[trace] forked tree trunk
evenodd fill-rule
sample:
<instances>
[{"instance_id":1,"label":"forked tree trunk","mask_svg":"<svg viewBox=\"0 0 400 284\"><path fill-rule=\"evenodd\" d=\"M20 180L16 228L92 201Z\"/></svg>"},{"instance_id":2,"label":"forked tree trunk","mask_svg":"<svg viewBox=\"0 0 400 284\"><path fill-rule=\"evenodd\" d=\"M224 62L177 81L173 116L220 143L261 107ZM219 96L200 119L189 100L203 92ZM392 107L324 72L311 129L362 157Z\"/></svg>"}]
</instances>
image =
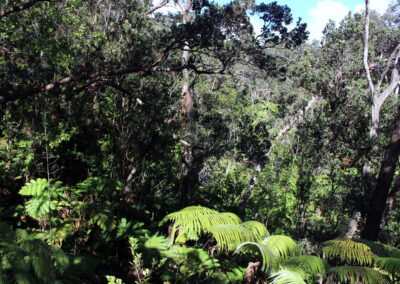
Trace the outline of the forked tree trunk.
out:
<instances>
[{"instance_id":1,"label":"forked tree trunk","mask_svg":"<svg viewBox=\"0 0 400 284\"><path fill-rule=\"evenodd\" d=\"M398 44L391 54L387 61L386 66L384 70L380 76L379 80L376 84L372 81L372 77L370 72L370 68L368 60L369 40L369 24L370 20L369 5L369 0L365 0L365 26L363 54L363 62L366 73L369 86L372 96L371 116L371 120L370 137L375 140L378 134L380 111L381 108L388 97L397 87L400 82L400 75L396 66L400 57L400 44ZM391 78L389 83L387 87L382 91L380 89L389 72L392 67Z\"/></svg>"},{"instance_id":2,"label":"forked tree trunk","mask_svg":"<svg viewBox=\"0 0 400 284\"><path fill-rule=\"evenodd\" d=\"M373 241L377 240L380 230L381 223L384 218L384 214L389 195L390 189L392 183L395 170L399 159L400 151L400 108L399 108L395 125L394 130L393 130L390 143L387 148L383 159L375 188L371 198L366 217L366 223L361 235L364 238Z\"/></svg>"},{"instance_id":3,"label":"forked tree trunk","mask_svg":"<svg viewBox=\"0 0 400 284\"><path fill-rule=\"evenodd\" d=\"M369 49L369 23L370 19L369 0L365 0L365 28L363 48L363 62L366 73L368 83L372 97L370 138L374 144L378 135L380 110L389 95L398 87L400 80L400 75L398 71L397 64L400 57L400 44L398 44L391 54L386 62L386 66L375 85L372 79L368 57ZM385 209L388 198L393 176L400 151L399 138L399 118L397 118L396 125L392 135L391 142L386 150L384 158L381 163L381 167L377 182L367 211L365 228L362 232L361 236L370 240L376 240L380 230L380 225L383 219ZM391 75L389 83L385 89L381 90L382 84L391 72Z\"/></svg>"}]
</instances>

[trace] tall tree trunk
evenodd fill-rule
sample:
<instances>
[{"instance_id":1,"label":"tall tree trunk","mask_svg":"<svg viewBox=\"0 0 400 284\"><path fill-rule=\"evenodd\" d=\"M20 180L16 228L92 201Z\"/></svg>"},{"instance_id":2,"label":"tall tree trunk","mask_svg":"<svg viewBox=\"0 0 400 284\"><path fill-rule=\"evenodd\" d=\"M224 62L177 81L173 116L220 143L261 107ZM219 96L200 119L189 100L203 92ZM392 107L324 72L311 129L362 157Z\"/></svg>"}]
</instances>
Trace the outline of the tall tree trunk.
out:
<instances>
[{"instance_id":1,"label":"tall tree trunk","mask_svg":"<svg viewBox=\"0 0 400 284\"><path fill-rule=\"evenodd\" d=\"M190 84L189 69L185 67L182 71L182 81L183 79L182 94L183 101L182 105L181 112L183 116L183 127L186 134L190 129L190 113L193 107L194 103L194 91ZM191 152L191 148L187 145L183 145L181 153L181 178L179 187L180 197L180 202L181 206L185 206L187 202L188 196L189 187L191 186L190 177ZM182 19L183 24L187 24L190 20L190 10L192 2L191 0L187 0L185 7L178 2L183 14ZM185 66L189 62L190 56L190 47L188 42L185 42L184 48L182 54L182 65Z\"/></svg>"},{"instance_id":2,"label":"tall tree trunk","mask_svg":"<svg viewBox=\"0 0 400 284\"><path fill-rule=\"evenodd\" d=\"M400 174L398 174L395 182L389 194L389 196L386 202L386 204L380 228L382 228L382 229L386 226L389 221L391 213L393 209L394 203L400 191Z\"/></svg>"},{"instance_id":3,"label":"tall tree trunk","mask_svg":"<svg viewBox=\"0 0 400 284\"><path fill-rule=\"evenodd\" d=\"M345 238L352 239L354 236L358 227L359 222L362 216L361 209L362 209L359 203L353 211L348 223L346 232L344 235ZM371 171L371 167L369 163L370 162L366 162L363 167L362 171L363 179L368 182L366 182L365 187L371 188L371 178L372 180Z\"/></svg>"},{"instance_id":4,"label":"tall tree trunk","mask_svg":"<svg viewBox=\"0 0 400 284\"><path fill-rule=\"evenodd\" d=\"M366 217L365 227L361 235L363 238L374 241L377 240L380 231L380 227L384 214L389 195L390 189L393 179L393 177L400 154L400 106L399 108L394 129L392 133L391 140L385 152L384 158L382 162L377 182L373 193L370 202Z\"/></svg>"}]
</instances>

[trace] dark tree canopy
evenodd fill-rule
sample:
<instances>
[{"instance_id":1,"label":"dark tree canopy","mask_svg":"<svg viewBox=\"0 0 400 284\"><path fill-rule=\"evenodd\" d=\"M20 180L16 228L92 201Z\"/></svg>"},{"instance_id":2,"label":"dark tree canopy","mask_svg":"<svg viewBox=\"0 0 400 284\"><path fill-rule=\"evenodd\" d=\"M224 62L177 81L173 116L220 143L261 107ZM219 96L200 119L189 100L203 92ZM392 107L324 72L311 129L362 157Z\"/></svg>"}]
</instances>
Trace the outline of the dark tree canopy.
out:
<instances>
[{"instance_id":1,"label":"dark tree canopy","mask_svg":"<svg viewBox=\"0 0 400 284\"><path fill-rule=\"evenodd\" d=\"M349 14L339 23L330 22L325 28L321 42L309 42L307 24L293 18L290 8L277 2L235 1L222 5L210 0L4 0L0 6L0 267L1 283L251 283L267 281L274 283L394 283L399 281L399 201L400 183L399 166L398 73L400 55L399 4L391 4L386 13ZM261 31L254 31L250 17L258 17L263 23ZM379 106L378 121L373 110L384 91L389 90ZM173 5L178 12L166 14L164 8ZM374 126L376 136L369 135Z\"/></svg>"}]
</instances>

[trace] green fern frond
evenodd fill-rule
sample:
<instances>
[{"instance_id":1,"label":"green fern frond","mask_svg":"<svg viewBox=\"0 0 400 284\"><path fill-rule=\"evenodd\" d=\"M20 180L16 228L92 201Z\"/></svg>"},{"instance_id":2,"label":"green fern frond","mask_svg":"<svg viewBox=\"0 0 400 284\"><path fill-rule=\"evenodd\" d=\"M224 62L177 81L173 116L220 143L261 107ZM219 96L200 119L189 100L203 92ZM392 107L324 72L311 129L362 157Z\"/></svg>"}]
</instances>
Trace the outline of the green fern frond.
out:
<instances>
[{"instance_id":1,"label":"green fern frond","mask_svg":"<svg viewBox=\"0 0 400 284\"><path fill-rule=\"evenodd\" d=\"M37 178L39 179L29 181L23 186L19 192L20 195L27 196L36 196L41 195L48 185L48 181L47 180L42 178Z\"/></svg>"},{"instance_id":2,"label":"green fern frond","mask_svg":"<svg viewBox=\"0 0 400 284\"><path fill-rule=\"evenodd\" d=\"M183 209L179 211L171 213L164 218L162 222L171 221L173 222L173 226L171 235L173 243L175 234L178 231L178 235L175 241L179 243L183 243L189 240L198 240L199 236L203 234L213 226L227 224L240 224L241 222L240 218L236 215L232 213L220 213L215 210L200 206L191 206Z\"/></svg>"},{"instance_id":3,"label":"green fern frond","mask_svg":"<svg viewBox=\"0 0 400 284\"><path fill-rule=\"evenodd\" d=\"M32 198L26 202L26 204L25 208L28 215L33 218L37 219L41 219L46 216L50 211L55 209L55 205L53 201L49 201L47 196L43 195L41 195L33 198Z\"/></svg>"},{"instance_id":4,"label":"green fern frond","mask_svg":"<svg viewBox=\"0 0 400 284\"><path fill-rule=\"evenodd\" d=\"M381 257L397 257L396 254L399 255L400 253L400 249L397 248L389 245L377 242L374 242L363 239L355 239L353 241L365 244L370 247L372 252L378 256Z\"/></svg>"},{"instance_id":5,"label":"green fern frond","mask_svg":"<svg viewBox=\"0 0 400 284\"><path fill-rule=\"evenodd\" d=\"M324 248L322 250L324 255L329 259L335 259L339 258L342 262L347 261L363 266L367 265L368 266L372 265L373 261L376 256L371 250L371 248L365 244L361 243L348 239L335 239L323 243Z\"/></svg>"},{"instance_id":6,"label":"green fern frond","mask_svg":"<svg viewBox=\"0 0 400 284\"><path fill-rule=\"evenodd\" d=\"M257 239L263 240L265 238L269 236L269 233L265 225L260 222L256 221L247 221L241 224L249 229L256 235Z\"/></svg>"},{"instance_id":7,"label":"green fern frond","mask_svg":"<svg viewBox=\"0 0 400 284\"><path fill-rule=\"evenodd\" d=\"M255 242L259 241L258 236L253 233L250 229L246 227L241 224L225 224L213 226L208 230L213 236L217 242L221 251L226 250L230 251L235 249L240 244L244 242Z\"/></svg>"},{"instance_id":8,"label":"green fern frond","mask_svg":"<svg viewBox=\"0 0 400 284\"><path fill-rule=\"evenodd\" d=\"M308 255L301 255L303 256L292 257L282 262L281 265L285 268L290 269L288 270L293 270L293 268L299 268L303 271L309 276L310 276L315 279L319 275L323 276L326 272L328 265L320 258L316 256Z\"/></svg>"},{"instance_id":9,"label":"green fern frond","mask_svg":"<svg viewBox=\"0 0 400 284\"><path fill-rule=\"evenodd\" d=\"M291 238L287 236L283 235L276 235L265 238L261 243L267 246L281 259L285 259L290 256L294 256L299 254L299 248L295 241Z\"/></svg>"},{"instance_id":10,"label":"green fern frond","mask_svg":"<svg viewBox=\"0 0 400 284\"><path fill-rule=\"evenodd\" d=\"M102 196L106 197L110 196L116 192L114 191L120 191L122 188L122 182L111 179L104 178L98 177L91 177L80 183L77 185L78 189L74 191L78 194L85 194L89 193L98 194Z\"/></svg>"},{"instance_id":11,"label":"green fern frond","mask_svg":"<svg viewBox=\"0 0 400 284\"><path fill-rule=\"evenodd\" d=\"M236 214L229 212L221 212L223 213L218 213L224 216L229 220L230 220L230 223L228 224L238 224L242 223L242 221Z\"/></svg>"},{"instance_id":12,"label":"green fern frond","mask_svg":"<svg viewBox=\"0 0 400 284\"><path fill-rule=\"evenodd\" d=\"M379 257L375 259L375 262L376 266L385 271L393 275L400 274L400 258L383 257Z\"/></svg>"},{"instance_id":13,"label":"green fern frond","mask_svg":"<svg viewBox=\"0 0 400 284\"><path fill-rule=\"evenodd\" d=\"M238 253L243 251L246 250L254 250L260 252L262 257L262 271L267 272L277 268L278 266L278 256L271 248L266 245L260 243L254 242L246 242L239 245L234 253Z\"/></svg>"},{"instance_id":14,"label":"green fern frond","mask_svg":"<svg viewBox=\"0 0 400 284\"><path fill-rule=\"evenodd\" d=\"M331 267L328 271L328 283L335 283L339 282L348 283L358 283L360 282L366 284L383 284L390 283L389 279L383 274L371 268L366 267L352 266L340 266L338 267Z\"/></svg>"},{"instance_id":15,"label":"green fern frond","mask_svg":"<svg viewBox=\"0 0 400 284\"><path fill-rule=\"evenodd\" d=\"M112 211L107 208L103 208L102 210L97 212L91 216L91 218L99 227L103 232L111 232L116 226L116 222L115 217Z\"/></svg>"},{"instance_id":16,"label":"green fern frond","mask_svg":"<svg viewBox=\"0 0 400 284\"><path fill-rule=\"evenodd\" d=\"M154 249L160 251L165 251L168 249L169 243L168 238L164 237L165 236L160 236L157 234L156 234L146 238L146 240L144 243L144 247L148 249Z\"/></svg>"},{"instance_id":17,"label":"green fern frond","mask_svg":"<svg viewBox=\"0 0 400 284\"><path fill-rule=\"evenodd\" d=\"M57 278L69 267L69 257L60 249L48 246L48 245L39 239L35 239L24 230L11 231L9 234L5 235L0 232L0 253L2 276L7 275L7 278L15 280L16 283L25 283L25 281L30 281L27 283L55 283ZM0 231L5 226L1 226Z\"/></svg>"},{"instance_id":18,"label":"green fern frond","mask_svg":"<svg viewBox=\"0 0 400 284\"><path fill-rule=\"evenodd\" d=\"M288 284L286 283L293 284L306 284L306 283L303 279L303 274L302 276L301 269L294 270L288 269L282 269L278 271L270 275L273 279L272 283L275 284Z\"/></svg>"}]
</instances>

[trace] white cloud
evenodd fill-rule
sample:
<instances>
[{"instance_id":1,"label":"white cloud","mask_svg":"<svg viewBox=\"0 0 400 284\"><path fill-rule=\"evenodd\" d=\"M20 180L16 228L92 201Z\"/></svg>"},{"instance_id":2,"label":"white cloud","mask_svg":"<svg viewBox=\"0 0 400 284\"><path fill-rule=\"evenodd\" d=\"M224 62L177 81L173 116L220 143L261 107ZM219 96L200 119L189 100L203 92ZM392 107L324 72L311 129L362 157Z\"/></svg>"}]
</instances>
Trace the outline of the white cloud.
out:
<instances>
[{"instance_id":1,"label":"white cloud","mask_svg":"<svg viewBox=\"0 0 400 284\"><path fill-rule=\"evenodd\" d=\"M371 0L370 3L370 9L375 10L376 10L381 14L383 14L386 10L388 6L391 2L388 0ZM361 12L365 10L365 3L363 3L356 6L355 5L354 11L357 12Z\"/></svg>"},{"instance_id":2,"label":"white cloud","mask_svg":"<svg viewBox=\"0 0 400 284\"><path fill-rule=\"evenodd\" d=\"M310 31L310 38L311 40L315 39L320 40L322 36L322 32L329 20L330 19L338 23L347 15L350 10L350 7L346 6L339 2L332 0L325 0L317 3L315 7L309 10L308 30Z\"/></svg>"}]
</instances>

